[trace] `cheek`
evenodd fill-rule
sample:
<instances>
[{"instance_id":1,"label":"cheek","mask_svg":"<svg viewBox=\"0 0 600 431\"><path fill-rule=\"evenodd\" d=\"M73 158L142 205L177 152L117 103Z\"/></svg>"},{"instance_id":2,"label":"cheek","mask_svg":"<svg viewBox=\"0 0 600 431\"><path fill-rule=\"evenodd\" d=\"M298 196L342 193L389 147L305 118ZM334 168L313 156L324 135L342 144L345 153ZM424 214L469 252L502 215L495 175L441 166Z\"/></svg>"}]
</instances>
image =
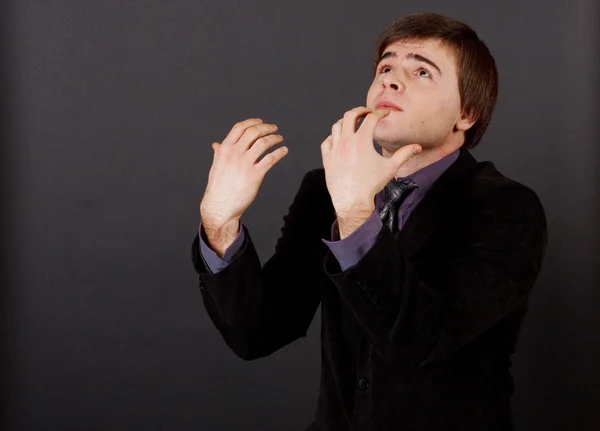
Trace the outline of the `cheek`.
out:
<instances>
[{"instance_id":1,"label":"cheek","mask_svg":"<svg viewBox=\"0 0 600 431\"><path fill-rule=\"evenodd\" d=\"M448 96L441 101L440 105L440 109L448 115L446 116L457 118L460 113L461 105L460 101L460 97L458 93L454 94L452 91Z\"/></svg>"},{"instance_id":2,"label":"cheek","mask_svg":"<svg viewBox=\"0 0 600 431\"><path fill-rule=\"evenodd\" d=\"M455 123L461 105L456 101L454 97L438 98L440 97L431 97L422 100L416 112L418 119L426 123L432 123L443 124L444 127L451 123Z\"/></svg>"},{"instance_id":3,"label":"cheek","mask_svg":"<svg viewBox=\"0 0 600 431\"><path fill-rule=\"evenodd\" d=\"M452 113L456 110L457 105L454 100L453 98L447 98L440 101L439 106L440 110L445 112Z\"/></svg>"},{"instance_id":4,"label":"cheek","mask_svg":"<svg viewBox=\"0 0 600 431\"><path fill-rule=\"evenodd\" d=\"M460 105L453 100L447 100L441 104L439 116L441 121L446 128L452 129L456 123L458 116L460 112Z\"/></svg>"},{"instance_id":5,"label":"cheek","mask_svg":"<svg viewBox=\"0 0 600 431\"><path fill-rule=\"evenodd\" d=\"M369 88L367 93L366 104L367 107L371 107L374 99L376 95L376 84L372 84Z\"/></svg>"}]
</instances>

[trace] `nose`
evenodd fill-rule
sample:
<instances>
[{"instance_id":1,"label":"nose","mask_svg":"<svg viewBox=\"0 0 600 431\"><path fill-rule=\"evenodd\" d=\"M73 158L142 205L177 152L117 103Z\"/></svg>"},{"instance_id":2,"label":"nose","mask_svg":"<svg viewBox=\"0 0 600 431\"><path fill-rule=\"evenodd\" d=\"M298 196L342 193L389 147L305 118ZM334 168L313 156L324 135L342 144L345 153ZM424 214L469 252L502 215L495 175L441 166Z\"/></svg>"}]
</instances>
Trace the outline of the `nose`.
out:
<instances>
[{"instance_id":1,"label":"nose","mask_svg":"<svg viewBox=\"0 0 600 431\"><path fill-rule=\"evenodd\" d=\"M391 73L387 73L383 75L382 84L382 89L390 88L391 89L395 91L397 91L401 89L401 88L404 89L404 84Z\"/></svg>"}]
</instances>

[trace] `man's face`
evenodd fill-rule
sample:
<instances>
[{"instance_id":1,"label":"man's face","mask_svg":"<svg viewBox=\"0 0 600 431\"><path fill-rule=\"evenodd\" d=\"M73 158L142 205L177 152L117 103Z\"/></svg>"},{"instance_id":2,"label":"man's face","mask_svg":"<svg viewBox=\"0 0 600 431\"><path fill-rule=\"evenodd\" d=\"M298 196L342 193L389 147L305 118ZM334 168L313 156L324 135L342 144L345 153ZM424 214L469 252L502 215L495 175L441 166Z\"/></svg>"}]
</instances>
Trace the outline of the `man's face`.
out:
<instances>
[{"instance_id":1,"label":"man's face","mask_svg":"<svg viewBox=\"0 0 600 431\"><path fill-rule=\"evenodd\" d=\"M461 112L456 63L453 53L441 45L439 40L429 39L420 41L392 43L384 49L382 58L377 67L376 74L367 94L367 107L373 109L389 109L385 103L396 105L400 110L392 108L390 114L379 122L375 130L374 139L383 149L393 153L400 147L410 144L420 144L424 150L439 146L451 139L456 139L455 126L459 121Z\"/></svg>"}]
</instances>

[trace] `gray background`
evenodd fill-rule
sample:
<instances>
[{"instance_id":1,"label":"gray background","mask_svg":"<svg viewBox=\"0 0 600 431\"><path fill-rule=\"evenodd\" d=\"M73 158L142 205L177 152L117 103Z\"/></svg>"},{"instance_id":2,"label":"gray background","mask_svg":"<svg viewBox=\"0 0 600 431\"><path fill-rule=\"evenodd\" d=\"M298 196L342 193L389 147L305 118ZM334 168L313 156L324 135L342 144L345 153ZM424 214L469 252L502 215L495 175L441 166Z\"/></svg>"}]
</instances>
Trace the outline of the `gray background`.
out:
<instances>
[{"instance_id":1,"label":"gray background","mask_svg":"<svg viewBox=\"0 0 600 431\"><path fill-rule=\"evenodd\" d=\"M365 103L375 41L380 31L399 16L418 11L432 10L467 22L480 34L495 56L500 74L500 96L493 121L475 157L492 160L503 173L536 189L546 208L550 232L548 252L515 360L516 395L513 402L519 430L595 430L599 428L600 377L599 210L599 7L597 1L359 1L325 2L149 0L57 1L10 0L2 6L2 179L2 397L4 430L301 430L311 419L318 395L320 322L318 313L307 337L260 361L244 362L229 351L204 312L188 250L198 225L198 209L212 157L211 142L221 140L235 122L257 115L279 125L291 153L267 175L258 197L244 216L263 262L271 255L283 218L305 171L321 166L319 145L345 110Z\"/></svg>"}]
</instances>

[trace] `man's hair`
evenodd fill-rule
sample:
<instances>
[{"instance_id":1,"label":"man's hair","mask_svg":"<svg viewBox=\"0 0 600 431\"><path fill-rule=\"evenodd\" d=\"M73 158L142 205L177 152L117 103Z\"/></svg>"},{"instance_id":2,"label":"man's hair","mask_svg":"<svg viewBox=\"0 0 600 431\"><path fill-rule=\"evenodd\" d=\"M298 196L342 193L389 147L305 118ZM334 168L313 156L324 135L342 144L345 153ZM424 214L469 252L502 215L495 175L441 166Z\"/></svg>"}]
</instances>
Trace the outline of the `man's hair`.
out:
<instances>
[{"instance_id":1,"label":"man's hair","mask_svg":"<svg viewBox=\"0 0 600 431\"><path fill-rule=\"evenodd\" d=\"M383 31L377 40L375 55L374 73L385 48L391 44L397 42L419 41L430 39L439 39L441 43L452 51L456 60L458 83L462 112L477 120L465 134L464 147L470 149L478 144L490 121L496 103L498 90L498 75L494 59L484 43L470 27L463 23L434 13L419 13L404 17L394 22Z\"/></svg>"}]
</instances>

